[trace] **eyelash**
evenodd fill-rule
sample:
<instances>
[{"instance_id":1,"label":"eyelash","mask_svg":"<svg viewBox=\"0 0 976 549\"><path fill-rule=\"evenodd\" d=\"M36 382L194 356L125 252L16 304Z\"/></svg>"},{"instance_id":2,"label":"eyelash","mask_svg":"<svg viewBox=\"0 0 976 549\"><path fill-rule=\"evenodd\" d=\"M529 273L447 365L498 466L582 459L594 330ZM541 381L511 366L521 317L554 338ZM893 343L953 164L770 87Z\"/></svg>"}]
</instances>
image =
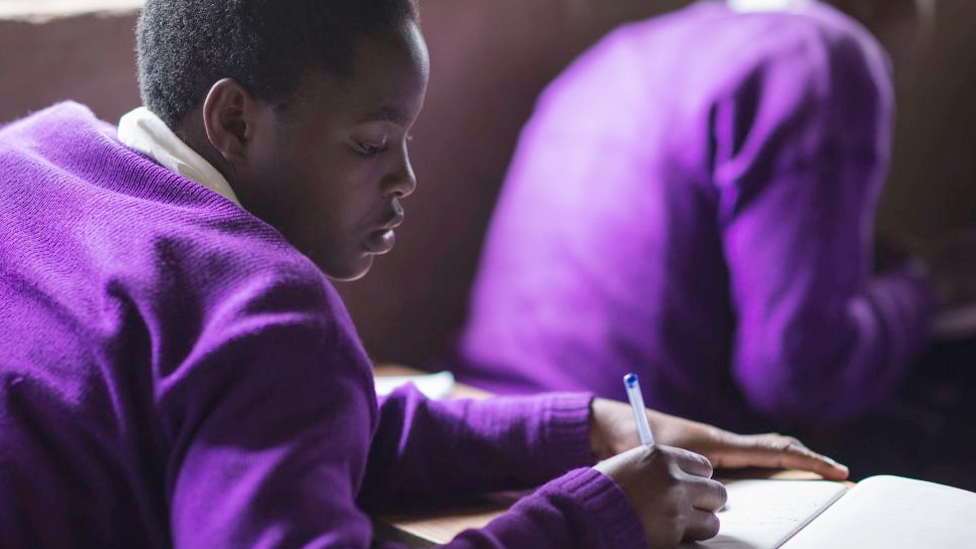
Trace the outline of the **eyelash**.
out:
<instances>
[{"instance_id":1,"label":"eyelash","mask_svg":"<svg viewBox=\"0 0 976 549\"><path fill-rule=\"evenodd\" d=\"M358 153L364 156L370 156L368 157L379 155L387 150L387 145L385 144L377 146L365 144L360 142L361 143L357 143L356 149Z\"/></svg>"},{"instance_id":2,"label":"eyelash","mask_svg":"<svg viewBox=\"0 0 976 549\"><path fill-rule=\"evenodd\" d=\"M369 157L375 156L384 153L388 148L388 143L385 142L381 145L372 145L357 141L355 149L361 155ZM413 135L409 134L404 137L408 143L413 141Z\"/></svg>"}]
</instances>

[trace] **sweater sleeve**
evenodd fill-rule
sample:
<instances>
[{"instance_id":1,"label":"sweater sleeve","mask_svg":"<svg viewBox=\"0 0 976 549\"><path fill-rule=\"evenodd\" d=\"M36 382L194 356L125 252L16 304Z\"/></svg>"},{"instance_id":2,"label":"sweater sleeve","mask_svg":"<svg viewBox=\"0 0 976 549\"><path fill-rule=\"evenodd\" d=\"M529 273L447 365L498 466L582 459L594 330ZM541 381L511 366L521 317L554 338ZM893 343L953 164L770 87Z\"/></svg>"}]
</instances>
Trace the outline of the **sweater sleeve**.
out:
<instances>
[{"instance_id":1,"label":"sweater sleeve","mask_svg":"<svg viewBox=\"0 0 976 549\"><path fill-rule=\"evenodd\" d=\"M853 38L825 46L817 39L784 49L745 77L735 91L717 102L712 121L716 156L714 175L719 191L720 224L730 276L730 288L738 318L733 367L735 379L752 405L764 414L795 422L846 419L872 408L896 389L926 339L932 299L927 283L907 270L878 277L871 273L871 246L875 204L887 170L892 111L892 94L883 58L871 55Z\"/></svg>"},{"instance_id":2,"label":"sweater sleeve","mask_svg":"<svg viewBox=\"0 0 976 549\"><path fill-rule=\"evenodd\" d=\"M361 500L366 508L406 508L420 501L429 503L432 498L537 485L558 475L482 529L465 531L443 547L453 549L562 548L646 548L645 534L636 512L620 488L607 477L586 465L593 463L589 432L590 394L557 393L530 397L502 397L485 400L430 401L410 385L390 395L380 406L380 424L374 438Z\"/></svg>"},{"instance_id":3,"label":"sweater sleeve","mask_svg":"<svg viewBox=\"0 0 976 549\"><path fill-rule=\"evenodd\" d=\"M418 497L435 498L443 495L523 488L538 485L577 467L593 464L589 428L590 403L593 397L589 394L557 393L526 397L501 397L481 401L465 400L431 401L422 396L411 384L386 398L380 405L380 422L370 450L369 464L361 498L364 505L397 503L405 498L409 501Z\"/></svg>"}]
</instances>

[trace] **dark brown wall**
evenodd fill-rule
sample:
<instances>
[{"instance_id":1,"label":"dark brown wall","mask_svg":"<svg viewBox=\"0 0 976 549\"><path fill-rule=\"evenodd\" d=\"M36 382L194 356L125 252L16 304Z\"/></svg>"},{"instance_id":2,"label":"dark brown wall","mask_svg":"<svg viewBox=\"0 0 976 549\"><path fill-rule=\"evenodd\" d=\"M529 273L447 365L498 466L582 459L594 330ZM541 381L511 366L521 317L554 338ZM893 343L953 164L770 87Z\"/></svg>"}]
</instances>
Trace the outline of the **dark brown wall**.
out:
<instances>
[{"instance_id":1,"label":"dark brown wall","mask_svg":"<svg viewBox=\"0 0 976 549\"><path fill-rule=\"evenodd\" d=\"M368 348L377 359L417 363L438 355L463 319L468 287L476 267L481 238L519 130L531 110L537 92L581 50L618 22L649 16L687 3L683 0L422 0L424 26L431 51L433 74L426 108L414 132L413 158L420 182L417 192L406 202L408 223L399 231L397 251L377 261L373 271L362 281L339 285ZM896 156L890 185L883 199L879 224L885 230L930 237L971 222L976 196L976 106L970 97L976 88L976 53L972 31L976 22L976 3L971 0L940 0L940 22L933 46L924 58L914 94L903 97L896 138ZM132 50L134 15L101 18L90 16L38 25L0 22L0 121L10 120L66 97L89 104L103 119L114 120L138 103Z\"/></svg>"},{"instance_id":2,"label":"dark brown wall","mask_svg":"<svg viewBox=\"0 0 976 549\"><path fill-rule=\"evenodd\" d=\"M88 16L57 20L42 24L0 21L0 122L9 121L62 100L73 99L91 106L95 112L104 118L115 121L125 112L139 105L134 62L134 36L135 14L100 17Z\"/></svg>"},{"instance_id":3,"label":"dark brown wall","mask_svg":"<svg viewBox=\"0 0 976 549\"><path fill-rule=\"evenodd\" d=\"M912 90L902 94L895 138L895 154L889 181L882 200L878 224L883 231L905 233L928 239L976 223L976 99L976 3L971 0L938 0L937 27L930 46L922 58Z\"/></svg>"}]
</instances>

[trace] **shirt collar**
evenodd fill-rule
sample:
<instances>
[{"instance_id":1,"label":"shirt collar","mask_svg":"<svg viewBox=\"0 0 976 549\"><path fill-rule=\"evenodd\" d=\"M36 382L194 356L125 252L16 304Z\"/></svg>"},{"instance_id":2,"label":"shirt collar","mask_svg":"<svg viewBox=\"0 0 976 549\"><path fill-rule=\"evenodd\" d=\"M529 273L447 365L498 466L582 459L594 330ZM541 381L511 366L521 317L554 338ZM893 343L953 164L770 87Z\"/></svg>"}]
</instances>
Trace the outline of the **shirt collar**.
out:
<instances>
[{"instance_id":1,"label":"shirt collar","mask_svg":"<svg viewBox=\"0 0 976 549\"><path fill-rule=\"evenodd\" d=\"M812 0L726 0L733 11L742 12L783 11L793 11L809 3Z\"/></svg>"},{"instance_id":2,"label":"shirt collar","mask_svg":"<svg viewBox=\"0 0 976 549\"><path fill-rule=\"evenodd\" d=\"M217 169L179 138L159 117L143 106L135 109L124 115L120 120L118 128L118 137L123 144L144 154L162 166L177 174L196 182L218 193L239 206L241 205L229 183Z\"/></svg>"}]
</instances>

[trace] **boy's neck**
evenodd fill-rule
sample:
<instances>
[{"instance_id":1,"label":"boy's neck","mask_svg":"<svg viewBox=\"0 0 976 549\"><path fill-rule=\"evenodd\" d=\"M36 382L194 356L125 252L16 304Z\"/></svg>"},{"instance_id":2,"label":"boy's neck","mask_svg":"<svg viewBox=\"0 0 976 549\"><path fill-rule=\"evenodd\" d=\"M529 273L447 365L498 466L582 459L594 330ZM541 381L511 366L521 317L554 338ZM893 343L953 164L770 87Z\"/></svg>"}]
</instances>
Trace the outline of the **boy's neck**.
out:
<instances>
[{"instance_id":1,"label":"boy's neck","mask_svg":"<svg viewBox=\"0 0 976 549\"><path fill-rule=\"evenodd\" d=\"M214 148L207 136L202 117L202 109L194 108L180 120L176 128L173 128L175 134L216 169L227 180L231 187L235 187L235 182L232 178L233 169L220 153Z\"/></svg>"}]
</instances>

